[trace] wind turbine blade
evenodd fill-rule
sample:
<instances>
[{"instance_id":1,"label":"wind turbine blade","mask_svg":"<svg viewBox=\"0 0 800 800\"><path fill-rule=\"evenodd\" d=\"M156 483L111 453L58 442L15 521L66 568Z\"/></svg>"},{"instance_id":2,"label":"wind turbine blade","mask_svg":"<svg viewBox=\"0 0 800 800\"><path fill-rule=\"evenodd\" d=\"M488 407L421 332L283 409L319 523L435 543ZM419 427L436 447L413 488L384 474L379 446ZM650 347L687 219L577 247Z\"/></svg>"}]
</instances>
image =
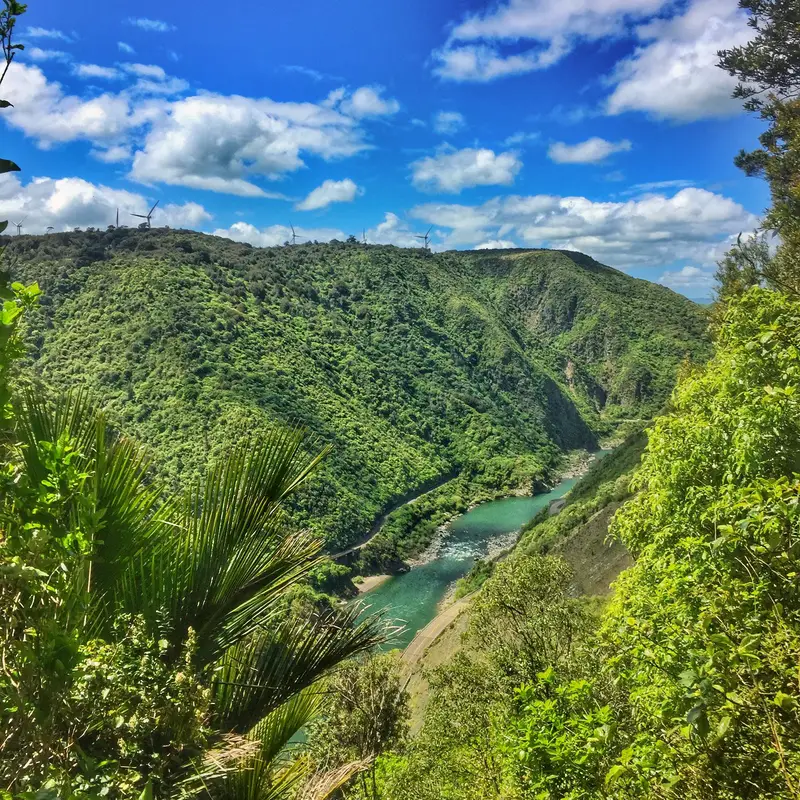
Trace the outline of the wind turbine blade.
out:
<instances>
[{"instance_id":1,"label":"wind turbine blade","mask_svg":"<svg viewBox=\"0 0 800 800\"><path fill-rule=\"evenodd\" d=\"M148 215L152 215L155 209L158 205L160 201L161 200L157 200L150 210Z\"/></svg>"},{"instance_id":2,"label":"wind turbine blade","mask_svg":"<svg viewBox=\"0 0 800 800\"><path fill-rule=\"evenodd\" d=\"M432 224L426 233L425 236L427 237L430 233L432 229Z\"/></svg>"}]
</instances>

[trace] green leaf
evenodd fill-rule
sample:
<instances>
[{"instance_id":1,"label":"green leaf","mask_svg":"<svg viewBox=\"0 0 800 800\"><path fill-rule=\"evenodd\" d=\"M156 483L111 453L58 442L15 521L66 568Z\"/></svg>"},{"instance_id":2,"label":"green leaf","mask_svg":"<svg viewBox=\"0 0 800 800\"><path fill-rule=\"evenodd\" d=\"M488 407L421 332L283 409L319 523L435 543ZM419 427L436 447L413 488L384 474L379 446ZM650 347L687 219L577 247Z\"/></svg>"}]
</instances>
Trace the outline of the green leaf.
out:
<instances>
[{"instance_id":1,"label":"green leaf","mask_svg":"<svg viewBox=\"0 0 800 800\"><path fill-rule=\"evenodd\" d=\"M610 768L606 775L605 782L606 785L610 785L626 773L628 768L624 765L620 764L616 764Z\"/></svg>"}]
</instances>

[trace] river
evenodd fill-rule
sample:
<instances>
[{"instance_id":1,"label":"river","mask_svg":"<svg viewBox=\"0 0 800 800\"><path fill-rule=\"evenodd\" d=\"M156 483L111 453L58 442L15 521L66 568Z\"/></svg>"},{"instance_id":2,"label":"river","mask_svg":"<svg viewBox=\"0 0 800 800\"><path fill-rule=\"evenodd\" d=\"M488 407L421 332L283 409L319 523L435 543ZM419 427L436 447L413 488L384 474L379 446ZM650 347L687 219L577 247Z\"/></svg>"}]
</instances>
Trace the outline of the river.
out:
<instances>
[{"instance_id":1,"label":"river","mask_svg":"<svg viewBox=\"0 0 800 800\"><path fill-rule=\"evenodd\" d=\"M435 617L440 603L453 583L468 572L476 559L486 556L490 548L517 531L553 500L564 496L579 478L564 479L548 492L533 496L504 498L482 504L452 521L437 558L390 579L363 595L363 601L368 607L365 612L385 611L387 616L405 626L404 630L390 643L392 647L405 648L419 631ZM606 454L602 451L594 455L601 457Z\"/></svg>"}]
</instances>

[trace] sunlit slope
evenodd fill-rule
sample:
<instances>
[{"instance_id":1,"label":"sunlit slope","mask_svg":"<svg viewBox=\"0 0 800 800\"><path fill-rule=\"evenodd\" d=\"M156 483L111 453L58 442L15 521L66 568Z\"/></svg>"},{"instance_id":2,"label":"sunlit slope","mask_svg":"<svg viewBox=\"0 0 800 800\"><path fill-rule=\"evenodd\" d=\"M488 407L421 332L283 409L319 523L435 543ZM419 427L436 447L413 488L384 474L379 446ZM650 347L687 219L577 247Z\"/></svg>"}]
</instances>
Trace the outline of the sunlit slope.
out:
<instances>
[{"instance_id":1,"label":"sunlit slope","mask_svg":"<svg viewBox=\"0 0 800 800\"><path fill-rule=\"evenodd\" d=\"M448 253L337 243L261 249L185 230L122 230L14 238L14 270L23 280L38 280L45 292L41 312L33 323L31 367L56 388L82 384L106 404L120 425L150 446L162 471L184 483L233 440L276 424L302 423L334 449L325 469L299 500L298 514L338 546L358 538L388 502L449 471L491 471L504 481L524 480L540 472L560 450L593 445L597 434L615 419L648 415L665 401L681 359L705 357L704 320L699 307L666 289L634 279L577 254L548 251Z\"/></svg>"}]
</instances>

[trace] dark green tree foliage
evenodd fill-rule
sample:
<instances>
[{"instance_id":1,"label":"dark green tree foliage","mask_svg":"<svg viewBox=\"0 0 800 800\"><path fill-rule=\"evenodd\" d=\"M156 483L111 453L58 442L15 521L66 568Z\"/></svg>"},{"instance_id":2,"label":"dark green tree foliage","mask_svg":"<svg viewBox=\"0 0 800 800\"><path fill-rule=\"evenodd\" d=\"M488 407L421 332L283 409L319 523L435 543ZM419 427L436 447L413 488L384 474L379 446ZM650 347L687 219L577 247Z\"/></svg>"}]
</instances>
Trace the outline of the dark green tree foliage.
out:
<instances>
[{"instance_id":1,"label":"dark green tree foliage","mask_svg":"<svg viewBox=\"0 0 800 800\"><path fill-rule=\"evenodd\" d=\"M13 238L19 278L40 281L46 296L32 332L31 364L46 381L62 388L78 381L106 403L113 419L152 448L163 474L182 483L203 472L207 462L243 437L299 420L335 450L331 460L297 499L298 522L321 530L334 548L365 537L379 512L415 489L456 471L501 486L530 485L553 463L562 448L589 446L620 417L651 416L666 398L683 357L705 358L704 317L695 305L664 288L633 279L576 253L536 251L431 254L391 247L332 244L260 249L190 232L121 230Z\"/></svg>"},{"instance_id":2,"label":"dark green tree foliage","mask_svg":"<svg viewBox=\"0 0 800 800\"><path fill-rule=\"evenodd\" d=\"M767 264L763 274L768 284L785 291L800 292L800 272L794 255L800 246L800 195L796 178L800 171L800 20L800 5L794 0L740 0L739 7L750 12L749 23L756 33L747 44L719 52L719 66L740 80L733 97L743 98L745 109L757 113L768 127L759 138L761 147L753 151L741 151L734 162L749 175L764 177L769 183L773 203L765 219L766 227L776 230L789 248L779 252L776 258Z\"/></svg>"}]
</instances>

